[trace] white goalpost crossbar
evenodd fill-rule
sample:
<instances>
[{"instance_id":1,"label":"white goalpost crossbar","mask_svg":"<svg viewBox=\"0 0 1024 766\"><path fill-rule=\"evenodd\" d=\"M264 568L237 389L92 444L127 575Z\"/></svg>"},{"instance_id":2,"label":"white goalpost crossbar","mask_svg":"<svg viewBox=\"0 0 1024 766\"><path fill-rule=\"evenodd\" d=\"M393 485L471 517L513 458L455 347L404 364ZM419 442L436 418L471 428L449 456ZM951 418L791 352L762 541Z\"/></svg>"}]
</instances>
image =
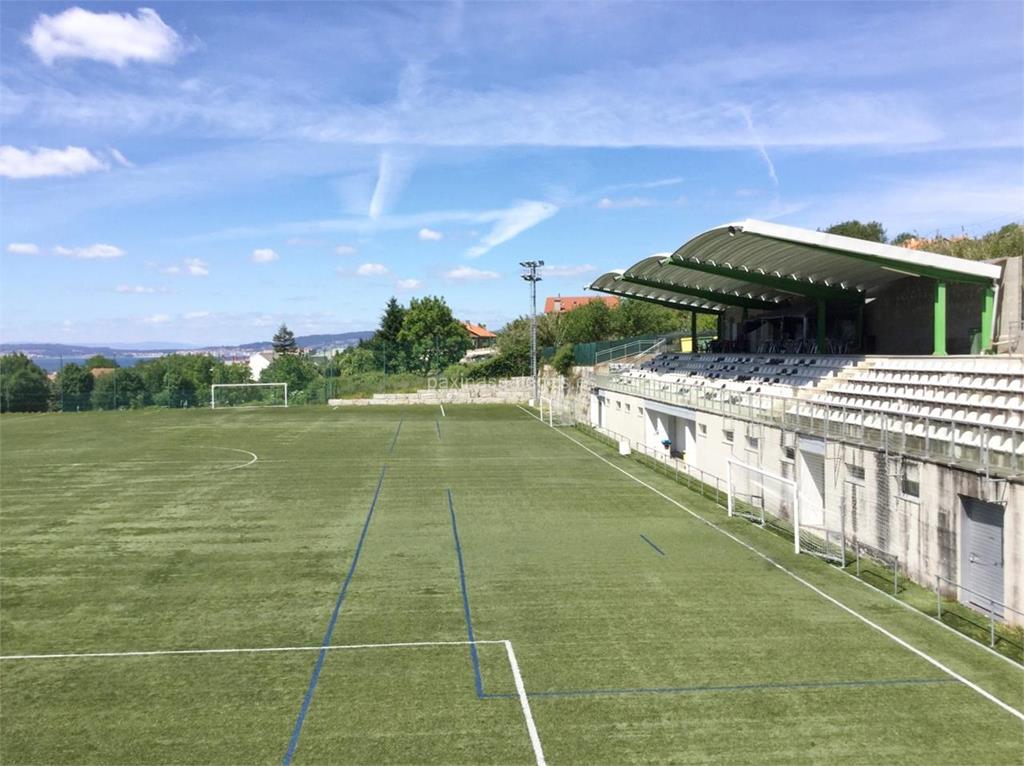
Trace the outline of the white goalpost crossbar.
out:
<instances>
[{"instance_id":1,"label":"white goalpost crossbar","mask_svg":"<svg viewBox=\"0 0 1024 766\"><path fill-rule=\"evenodd\" d=\"M288 383L239 383L237 384L211 384L210 401L211 410L216 408L216 393L218 389L242 389L265 388L283 388L283 392L284 396L282 404L267 404L263 406L280 407L288 407Z\"/></svg>"},{"instance_id":2,"label":"white goalpost crossbar","mask_svg":"<svg viewBox=\"0 0 1024 766\"><path fill-rule=\"evenodd\" d=\"M742 462L734 458L728 458L726 470L727 496L727 516L741 515L754 520L764 527L764 516L765 512L763 490L760 496L760 518L756 519L749 513L741 513L736 506L736 491L734 482L738 474L751 474L776 483L789 491L793 506L792 515L792 522L794 529L794 550L798 555L801 551L800 544L800 518L799 497L796 482L765 470ZM771 515L779 515L777 512Z\"/></svg>"}]
</instances>

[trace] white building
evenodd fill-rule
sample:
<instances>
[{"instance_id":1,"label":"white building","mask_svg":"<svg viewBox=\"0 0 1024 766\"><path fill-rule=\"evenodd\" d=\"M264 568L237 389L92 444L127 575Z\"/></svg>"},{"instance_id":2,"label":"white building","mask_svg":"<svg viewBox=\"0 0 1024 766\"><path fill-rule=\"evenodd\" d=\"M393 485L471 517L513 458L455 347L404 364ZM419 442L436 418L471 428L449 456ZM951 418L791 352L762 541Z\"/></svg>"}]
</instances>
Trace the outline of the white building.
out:
<instances>
[{"instance_id":1,"label":"white building","mask_svg":"<svg viewBox=\"0 0 1024 766\"><path fill-rule=\"evenodd\" d=\"M271 363L277 356L276 352L272 351L261 351L253 354L249 357L248 364L250 368L251 376L254 381L259 381L261 374Z\"/></svg>"}]
</instances>

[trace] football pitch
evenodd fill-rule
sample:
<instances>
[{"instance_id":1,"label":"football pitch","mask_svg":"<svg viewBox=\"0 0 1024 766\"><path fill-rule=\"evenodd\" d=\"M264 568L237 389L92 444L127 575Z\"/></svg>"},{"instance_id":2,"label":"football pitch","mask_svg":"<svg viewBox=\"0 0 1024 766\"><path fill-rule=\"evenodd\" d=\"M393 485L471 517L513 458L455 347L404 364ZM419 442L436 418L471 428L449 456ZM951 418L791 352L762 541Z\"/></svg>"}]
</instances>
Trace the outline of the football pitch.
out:
<instances>
[{"instance_id":1,"label":"football pitch","mask_svg":"<svg viewBox=\"0 0 1024 766\"><path fill-rule=\"evenodd\" d=\"M814 558L793 555L791 543L724 513L723 509L573 429L552 429L517 407L388 408L157 411L5 416L0 423L0 762L7 764L640 764L1020 764L1024 755L1024 673L1020 668Z\"/></svg>"}]
</instances>

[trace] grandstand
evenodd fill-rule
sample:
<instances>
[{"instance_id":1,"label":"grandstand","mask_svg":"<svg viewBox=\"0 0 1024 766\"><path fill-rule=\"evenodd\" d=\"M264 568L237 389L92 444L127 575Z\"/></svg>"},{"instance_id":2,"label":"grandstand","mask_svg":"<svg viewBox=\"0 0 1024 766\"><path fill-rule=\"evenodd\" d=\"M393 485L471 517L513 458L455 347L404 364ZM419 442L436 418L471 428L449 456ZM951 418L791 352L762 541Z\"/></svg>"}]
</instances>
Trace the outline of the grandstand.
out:
<instances>
[{"instance_id":1,"label":"grandstand","mask_svg":"<svg viewBox=\"0 0 1024 766\"><path fill-rule=\"evenodd\" d=\"M629 268L603 274L589 289L718 317L718 337L695 353L681 353L664 342L598 366L590 393L589 424L685 472L725 478L732 460L794 484L807 511L824 520L825 532L852 546L869 546L903 574L1009 623L1024 624L1024 363L1020 350L1021 258L979 263L748 219L703 232L673 252L645 258ZM782 499L756 496L782 519L792 521Z\"/></svg>"}]
</instances>

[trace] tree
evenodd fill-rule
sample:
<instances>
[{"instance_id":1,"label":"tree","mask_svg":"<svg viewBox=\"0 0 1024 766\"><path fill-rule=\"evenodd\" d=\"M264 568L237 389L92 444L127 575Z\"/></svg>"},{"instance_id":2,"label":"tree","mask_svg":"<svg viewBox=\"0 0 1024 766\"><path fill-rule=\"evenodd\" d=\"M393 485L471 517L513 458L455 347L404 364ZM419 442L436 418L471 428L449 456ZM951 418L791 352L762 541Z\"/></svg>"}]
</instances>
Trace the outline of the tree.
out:
<instances>
[{"instance_id":1,"label":"tree","mask_svg":"<svg viewBox=\"0 0 1024 766\"><path fill-rule=\"evenodd\" d=\"M377 330L372 338L363 345L373 353L376 369L385 369L389 372L400 372L408 369L409 348L400 339L401 332L408 310L392 296L386 305Z\"/></svg>"},{"instance_id":2,"label":"tree","mask_svg":"<svg viewBox=\"0 0 1024 766\"><path fill-rule=\"evenodd\" d=\"M44 371L24 354L17 353L0 356L0 412L28 412L48 410L51 392L50 383Z\"/></svg>"},{"instance_id":3,"label":"tree","mask_svg":"<svg viewBox=\"0 0 1024 766\"><path fill-rule=\"evenodd\" d=\"M128 407L137 408L144 406L149 403L144 377L139 370L131 368L124 368L98 377L95 381L91 395L91 404L94 409L119 409Z\"/></svg>"},{"instance_id":4,"label":"tree","mask_svg":"<svg viewBox=\"0 0 1024 766\"><path fill-rule=\"evenodd\" d=\"M91 372L84 367L74 363L64 365L57 377L56 385L57 389L56 397L63 411L76 411L82 409L88 409L90 405L90 398L94 385L94 378Z\"/></svg>"},{"instance_id":5,"label":"tree","mask_svg":"<svg viewBox=\"0 0 1024 766\"><path fill-rule=\"evenodd\" d=\"M412 298L397 340L408 348L410 368L422 373L442 369L459 360L472 345L468 332L460 322L456 320L444 299L440 297L429 296L421 299Z\"/></svg>"},{"instance_id":6,"label":"tree","mask_svg":"<svg viewBox=\"0 0 1024 766\"><path fill-rule=\"evenodd\" d=\"M908 232L902 232L893 239L891 243L896 246L903 246L907 243L917 238L915 234Z\"/></svg>"},{"instance_id":7,"label":"tree","mask_svg":"<svg viewBox=\"0 0 1024 766\"><path fill-rule=\"evenodd\" d=\"M562 329L562 342L571 344L591 342L608 338L612 336L612 311L604 300L595 300L578 307L564 314L561 321Z\"/></svg>"},{"instance_id":8,"label":"tree","mask_svg":"<svg viewBox=\"0 0 1024 766\"><path fill-rule=\"evenodd\" d=\"M292 333L283 322L279 329L272 339L273 347L274 352L278 354L290 354L297 352L297 345L293 331Z\"/></svg>"},{"instance_id":9,"label":"tree","mask_svg":"<svg viewBox=\"0 0 1024 766\"><path fill-rule=\"evenodd\" d=\"M289 392L297 392L307 388L320 377L319 371L314 363L304 354L284 354L274 359L262 372L260 378L260 382L287 383L289 388Z\"/></svg>"},{"instance_id":10,"label":"tree","mask_svg":"<svg viewBox=\"0 0 1024 766\"><path fill-rule=\"evenodd\" d=\"M840 235L875 242L886 243L886 233L881 223L874 221L864 223L858 220L849 220L830 226L823 231L827 233Z\"/></svg>"},{"instance_id":11,"label":"tree","mask_svg":"<svg viewBox=\"0 0 1024 766\"><path fill-rule=\"evenodd\" d=\"M690 324L690 313L643 301L626 299L612 312L611 324L614 336L622 338L645 335L666 333L688 329Z\"/></svg>"},{"instance_id":12,"label":"tree","mask_svg":"<svg viewBox=\"0 0 1024 766\"><path fill-rule=\"evenodd\" d=\"M112 359L101 354L96 354L86 360L84 364L86 370L90 370L98 368L116 368L119 366L116 360Z\"/></svg>"}]
</instances>

